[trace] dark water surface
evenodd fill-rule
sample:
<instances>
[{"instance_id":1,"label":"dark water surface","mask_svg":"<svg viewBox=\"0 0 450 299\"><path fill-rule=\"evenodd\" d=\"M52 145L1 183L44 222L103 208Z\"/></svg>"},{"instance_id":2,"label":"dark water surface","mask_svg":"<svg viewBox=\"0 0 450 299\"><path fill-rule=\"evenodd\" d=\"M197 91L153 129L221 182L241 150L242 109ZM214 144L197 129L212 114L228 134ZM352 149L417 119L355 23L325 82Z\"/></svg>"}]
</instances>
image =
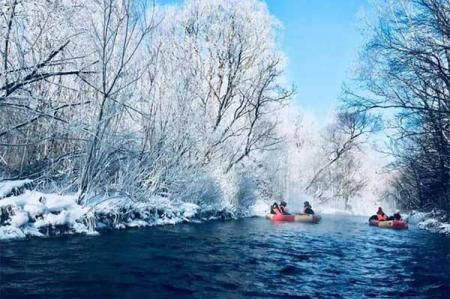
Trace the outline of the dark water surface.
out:
<instances>
[{"instance_id":1,"label":"dark water surface","mask_svg":"<svg viewBox=\"0 0 450 299\"><path fill-rule=\"evenodd\" d=\"M405 231L397 231L368 226L365 218L324 215L322 222L317 225L294 223L274 223L261 218L244 219L235 221L188 224L110 232L97 236L70 236L55 238L0 242L0 299L27 296L57 298L174 298L178 297L219 298L261 297L350 298L374 297L379 298L450 298L450 242L448 237L419 230L413 227Z\"/></svg>"}]
</instances>

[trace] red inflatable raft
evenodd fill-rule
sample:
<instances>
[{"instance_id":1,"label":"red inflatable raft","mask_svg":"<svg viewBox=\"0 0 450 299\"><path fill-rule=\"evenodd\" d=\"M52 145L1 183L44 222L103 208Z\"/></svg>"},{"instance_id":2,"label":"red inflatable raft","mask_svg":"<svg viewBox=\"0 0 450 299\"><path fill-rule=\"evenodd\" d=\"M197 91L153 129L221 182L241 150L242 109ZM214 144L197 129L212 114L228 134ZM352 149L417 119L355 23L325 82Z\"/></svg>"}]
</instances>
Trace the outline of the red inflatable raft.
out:
<instances>
[{"instance_id":1,"label":"red inflatable raft","mask_svg":"<svg viewBox=\"0 0 450 299\"><path fill-rule=\"evenodd\" d=\"M294 222L315 223L321 222L320 221L322 216L316 215L305 214L291 215L271 214L268 214L267 213L266 218L270 219L273 221Z\"/></svg>"},{"instance_id":2,"label":"red inflatable raft","mask_svg":"<svg viewBox=\"0 0 450 299\"><path fill-rule=\"evenodd\" d=\"M408 224L404 221L400 220L390 220L386 221L370 220L369 223L369 225L383 228L402 229L406 229L408 228Z\"/></svg>"}]
</instances>

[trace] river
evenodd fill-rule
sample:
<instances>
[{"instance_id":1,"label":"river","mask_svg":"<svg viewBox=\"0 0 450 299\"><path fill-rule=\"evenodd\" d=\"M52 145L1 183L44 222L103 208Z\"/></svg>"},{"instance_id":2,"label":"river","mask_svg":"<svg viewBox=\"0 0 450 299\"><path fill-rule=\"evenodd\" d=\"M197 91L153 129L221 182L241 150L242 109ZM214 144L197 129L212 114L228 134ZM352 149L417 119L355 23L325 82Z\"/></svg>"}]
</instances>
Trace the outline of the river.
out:
<instances>
[{"instance_id":1,"label":"river","mask_svg":"<svg viewBox=\"0 0 450 299\"><path fill-rule=\"evenodd\" d=\"M286 298L361 298L365 297L386 298L408 297L421 298L446 298L450 292L450 237L430 233L412 227L408 230L398 231L368 226L366 218L325 215L319 225L296 223L274 223L261 217L228 221L216 221L197 224L185 224L107 232L97 236L75 235L44 239L39 238L1 242L0 277L0 294L2 299L26 296L61 298L174 298L181 297L208 298L275 297Z\"/></svg>"}]
</instances>

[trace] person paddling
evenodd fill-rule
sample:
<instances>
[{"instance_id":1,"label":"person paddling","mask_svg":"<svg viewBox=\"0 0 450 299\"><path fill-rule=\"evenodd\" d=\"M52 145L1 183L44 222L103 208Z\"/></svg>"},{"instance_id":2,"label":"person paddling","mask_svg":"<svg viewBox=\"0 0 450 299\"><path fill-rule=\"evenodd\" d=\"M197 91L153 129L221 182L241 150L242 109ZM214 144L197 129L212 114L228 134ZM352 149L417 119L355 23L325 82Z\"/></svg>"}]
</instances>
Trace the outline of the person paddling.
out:
<instances>
[{"instance_id":1,"label":"person paddling","mask_svg":"<svg viewBox=\"0 0 450 299\"><path fill-rule=\"evenodd\" d=\"M304 204L303 214L309 214L313 215L314 214L314 210L313 212L312 207L308 201L305 201Z\"/></svg>"}]
</instances>

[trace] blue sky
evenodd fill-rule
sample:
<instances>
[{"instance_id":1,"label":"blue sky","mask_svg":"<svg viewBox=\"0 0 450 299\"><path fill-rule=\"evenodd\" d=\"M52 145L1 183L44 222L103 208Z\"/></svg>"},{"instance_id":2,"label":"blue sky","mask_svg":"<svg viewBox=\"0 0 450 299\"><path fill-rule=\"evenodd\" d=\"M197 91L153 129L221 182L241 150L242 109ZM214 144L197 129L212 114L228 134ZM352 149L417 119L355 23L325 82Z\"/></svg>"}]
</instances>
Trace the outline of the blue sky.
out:
<instances>
[{"instance_id":1,"label":"blue sky","mask_svg":"<svg viewBox=\"0 0 450 299\"><path fill-rule=\"evenodd\" d=\"M281 48L286 54L288 58L287 73L288 79L295 84L297 91L295 102L306 110L313 113L319 121L324 121L327 116L338 103L338 97L340 92L341 84L350 77L351 65L357 58L359 50L362 44L362 37L359 31L360 25L358 15L363 11L368 9L368 4L366 0L265 0L271 13L281 21L283 25L281 32Z\"/></svg>"}]
</instances>

